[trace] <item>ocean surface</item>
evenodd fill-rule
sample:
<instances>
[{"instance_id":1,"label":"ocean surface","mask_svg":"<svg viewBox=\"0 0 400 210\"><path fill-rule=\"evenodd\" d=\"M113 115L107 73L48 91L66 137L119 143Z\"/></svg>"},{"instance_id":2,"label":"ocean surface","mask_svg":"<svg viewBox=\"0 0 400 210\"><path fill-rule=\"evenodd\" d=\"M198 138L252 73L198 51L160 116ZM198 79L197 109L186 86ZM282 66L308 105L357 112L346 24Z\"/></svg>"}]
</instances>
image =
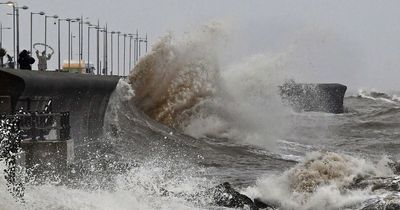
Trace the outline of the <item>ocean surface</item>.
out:
<instances>
[{"instance_id":1,"label":"ocean surface","mask_svg":"<svg viewBox=\"0 0 400 210\"><path fill-rule=\"evenodd\" d=\"M207 196L201 196L204 191L223 182L230 182L233 187L247 196L280 203L279 209L360 209L389 195L400 197L396 193L366 189L351 189L345 188L355 177L367 175L381 177L395 176L388 166L389 162L399 160L400 138L400 99L395 91L386 93L370 90L349 91L344 99L345 113L337 114L314 112L296 112L281 102L277 89L287 76L279 74L280 65L276 63L276 59L258 55L225 70L220 70L214 48L214 27L211 32L190 37L185 41L178 41L168 36L160 40L149 54L142 58L129 77L120 81L110 100L105 118L104 137L97 139L88 139L76 147L79 168L70 169L74 179L67 185L53 180L39 185L26 183L23 202L15 200L8 192L5 179L0 181L0 209L225 209L214 205Z\"/></svg>"}]
</instances>

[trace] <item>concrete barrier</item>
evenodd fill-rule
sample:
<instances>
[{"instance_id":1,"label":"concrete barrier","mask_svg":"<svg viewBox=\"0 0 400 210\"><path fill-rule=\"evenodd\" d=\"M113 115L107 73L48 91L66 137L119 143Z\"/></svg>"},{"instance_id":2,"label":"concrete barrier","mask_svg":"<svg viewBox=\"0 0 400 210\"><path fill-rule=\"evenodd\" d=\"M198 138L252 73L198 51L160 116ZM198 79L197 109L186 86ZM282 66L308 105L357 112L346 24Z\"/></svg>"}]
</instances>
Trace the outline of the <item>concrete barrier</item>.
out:
<instances>
[{"instance_id":1,"label":"concrete barrier","mask_svg":"<svg viewBox=\"0 0 400 210\"><path fill-rule=\"evenodd\" d=\"M336 114L344 112L343 102L345 93L347 89L345 85L333 83L331 84L323 84L319 83L315 84L308 84L300 83L288 82L280 86L280 94L284 102L285 102L294 108L295 111L312 111L334 113Z\"/></svg>"},{"instance_id":2,"label":"concrete barrier","mask_svg":"<svg viewBox=\"0 0 400 210\"><path fill-rule=\"evenodd\" d=\"M49 71L45 72L18 70L9 69L11 70L0 69L0 94L3 98L4 103L10 104L8 111L5 104L0 107L5 110L0 110L0 113L9 112L13 113L21 107L28 111L42 111L51 100L51 111L56 112L70 112L71 136L78 146L80 142L84 137L97 137L102 134L103 120L110 96L117 84L120 77L116 76L103 76L57 72Z\"/></svg>"}]
</instances>

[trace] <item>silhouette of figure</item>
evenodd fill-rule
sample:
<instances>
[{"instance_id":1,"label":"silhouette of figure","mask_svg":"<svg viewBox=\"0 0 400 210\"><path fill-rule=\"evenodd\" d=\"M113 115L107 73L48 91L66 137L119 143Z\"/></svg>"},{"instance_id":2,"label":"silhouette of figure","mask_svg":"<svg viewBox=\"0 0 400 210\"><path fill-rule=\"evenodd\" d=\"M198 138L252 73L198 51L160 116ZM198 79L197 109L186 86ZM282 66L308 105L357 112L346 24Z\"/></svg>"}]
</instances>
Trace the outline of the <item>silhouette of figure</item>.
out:
<instances>
[{"instance_id":1,"label":"silhouette of figure","mask_svg":"<svg viewBox=\"0 0 400 210\"><path fill-rule=\"evenodd\" d=\"M19 55L18 62L20 66L20 69L28 70L32 70L31 63L32 65L35 61L35 59L28 54L30 53L26 50L23 50Z\"/></svg>"},{"instance_id":2,"label":"silhouette of figure","mask_svg":"<svg viewBox=\"0 0 400 210\"><path fill-rule=\"evenodd\" d=\"M51 58L51 54L48 54L46 57L46 51L44 51L43 50L42 55L40 55L38 50L36 50L36 55L38 59L38 67L39 71L46 71L47 69L47 60L50 60Z\"/></svg>"},{"instance_id":3,"label":"silhouette of figure","mask_svg":"<svg viewBox=\"0 0 400 210\"><path fill-rule=\"evenodd\" d=\"M7 56L7 68L13 69L15 65L14 64L13 59L14 58L9 55L9 54L5 55Z\"/></svg>"},{"instance_id":4,"label":"silhouette of figure","mask_svg":"<svg viewBox=\"0 0 400 210\"><path fill-rule=\"evenodd\" d=\"M3 58L7 53L7 52L4 48L0 48L0 68L3 68L4 67L3 62Z\"/></svg>"}]
</instances>

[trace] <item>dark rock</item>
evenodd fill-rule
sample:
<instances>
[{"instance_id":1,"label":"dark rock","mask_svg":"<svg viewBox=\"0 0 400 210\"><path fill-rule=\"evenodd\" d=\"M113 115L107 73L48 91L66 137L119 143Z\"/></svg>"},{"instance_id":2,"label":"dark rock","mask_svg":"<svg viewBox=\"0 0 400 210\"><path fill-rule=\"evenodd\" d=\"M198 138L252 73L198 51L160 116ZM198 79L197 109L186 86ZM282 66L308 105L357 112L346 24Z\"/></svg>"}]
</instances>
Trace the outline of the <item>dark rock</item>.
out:
<instances>
[{"instance_id":1,"label":"dark rock","mask_svg":"<svg viewBox=\"0 0 400 210\"><path fill-rule=\"evenodd\" d=\"M346 188L351 189L370 189L374 194L379 195L375 198L368 200L363 204L366 205L360 209L365 210L400 210L400 194L399 196L400 188L400 176L396 175L398 176L384 177L358 176L354 178L352 183ZM392 161L389 165L394 163Z\"/></svg>"},{"instance_id":2,"label":"dark rock","mask_svg":"<svg viewBox=\"0 0 400 210\"><path fill-rule=\"evenodd\" d=\"M364 189L368 187L372 183L370 183L365 180L369 178L369 176L363 176L359 175L355 177L354 177L352 181L347 188L350 189Z\"/></svg>"},{"instance_id":3,"label":"dark rock","mask_svg":"<svg viewBox=\"0 0 400 210\"><path fill-rule=\"evenodd\" d=\"M241 194L231 187L230 183L226 182L224 183L219 185L211 189L212 197L216 205L232 208L242 208L246 205L250 207L250 209L255 210L259 209L253 202L250 198L245 195Z\"/></svg>"},{"instance_id":4,"label":"dark rock","mask_svg":"<svg viewBox=\"0 0 400 210\"><path fill-rule=\"evenodd\" d=\"M396 202L391 201L387 202L385 202L381 200L374 202L362 208L362 210L400 210L400 204Z\"/></svg>"},{"instance_id":5,"label":"dark rock","mask_svg":"<svg viewBox=\"0 0 400 210\"><path fill-rule=\"evenodd\" d=\"M293 107L294 111L313 111L333 113L337 114L344 112L343 101L344 97L347 87L343 85L334 83L330 84L324 84L318 83L312 84L296 83L292 80L287 82L280 86L280 94L283 101L287 104Z\"/></svg>"},{"instance_id":6,"label":"dark rock","mask_svg":"<svg viewBox=\"0 0 400 210\"><path fill-rule=\"evenodd\" d=\"M391 99L393 98L388 95L388 94L380 92L376 92L372 91L371 93L370 91L370 96L374 98L380 98Z\"/></svg>"},{"instance_id":7,"label":"dark rock","mask_svg":"<svg viewBox=\"0 0 400 210\"><path fill-rule=\"evenodd\" d=\"M254 199L254 203L258 208L265 209L270 207L270 206L259 199L257 198Z\"/></svg>"},{"instance_id":8,"label":"dark rock","mask_svg":"<svg viewBox=\"0 0 400 210\"><path fill-rule=\"evenodd\" d=\"M159 194L162 196L171 196L183 197L187 200L196 202L200 198L210 198L211 202L210 204L220 206L231 208L243 208L247 206L252 210L258 210L259 208L263 209L265 208L256 206L254 202L248 196L241 194L237 191L231 187L230 183L226 182L209 189L194 194L176 193L169 191L164 188L160 188ZM262 206L263 201L259 201L259 205ZM268 207L272 208L271 206L264 203Z\"/></svg>"},{"instance_id":9,"label":"dark rock","mask_svg":"<svg viewBox=\"0 0 400 210\"><path fill-rule=\"evenodd\" d=\"M400 175L400 163L398 162L389 162L388 165L392 170L394 174L399 175Z\"/></svg>"},{"instance_id":10,"label":"dark rock","mask_svg":"<svg viewBox=\"0 0 400 210\"><path fill-rule=\"evenodd\" d=\"M395 192L400 192L400 178L399 176L395 176L393 177L356 177L353 181L348 187L350 189L364 189L368 187L371 187L371 191L382 190L390 191Z\"/></svg>"},{"instance_id":11,"label":"dark rock","mask_svg":"<svg viewBox=\"0 0 400 210\"><path fill-rule=\"evenodd\" d=\"M259 198L255 198L254 201L255 206L259 208L260 209L277 209L280 205L278 203L274 202L269 202L263 201Z\"/></svg>"},{"instance_id":12,"label":"dark rock","mask_svg":"<svg viewBox=\"0 0 400 210\"><path fill-rule=\"evenodd\" d=\"M386 210L400 210L400 204L398 203L391 203L387 205L386 206Z\"/></svg>"}]
</instances>

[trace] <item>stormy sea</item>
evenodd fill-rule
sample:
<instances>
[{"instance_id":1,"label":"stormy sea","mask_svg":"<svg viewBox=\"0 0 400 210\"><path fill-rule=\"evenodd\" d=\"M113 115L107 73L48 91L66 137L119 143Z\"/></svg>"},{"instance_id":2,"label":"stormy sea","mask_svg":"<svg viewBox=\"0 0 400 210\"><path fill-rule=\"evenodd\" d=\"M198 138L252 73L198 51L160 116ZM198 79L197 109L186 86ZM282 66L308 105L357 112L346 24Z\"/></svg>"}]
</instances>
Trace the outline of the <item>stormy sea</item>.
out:
<instances>
[{"instance_id":1,"label":"stormy sea","mask_svg":"<svg viewBox=\"0 0 400 210\"><path fill-rule=\"evenodd\" d=\"M345 112L341 115L318 112L296 112L282 101L277 87L292 76L283 70L280 56L258 54L249 56L231 64L222 66L217 47L223 38L217 26L212 24L179 38L171 34L159 39L147 55L141 58L128 77L121 79L110 99L105 118L104 135L98 139L87 139L81 144L76 146L77 167L71 168L69 182L65 183L53 179L40 183L26 182L23 199L15 199L8 191L6 180L0 179L0 209L228 209L232 208L251 209L247 205L232 207L218 205L206 191L227 181L233 189L252 199L256 198L268 205L267 209L400 209L400 169L397 164L400 145L400 98L395 91L387 92L352 87L346 94L344 101Z\"/></svg>"}]
</instances>

